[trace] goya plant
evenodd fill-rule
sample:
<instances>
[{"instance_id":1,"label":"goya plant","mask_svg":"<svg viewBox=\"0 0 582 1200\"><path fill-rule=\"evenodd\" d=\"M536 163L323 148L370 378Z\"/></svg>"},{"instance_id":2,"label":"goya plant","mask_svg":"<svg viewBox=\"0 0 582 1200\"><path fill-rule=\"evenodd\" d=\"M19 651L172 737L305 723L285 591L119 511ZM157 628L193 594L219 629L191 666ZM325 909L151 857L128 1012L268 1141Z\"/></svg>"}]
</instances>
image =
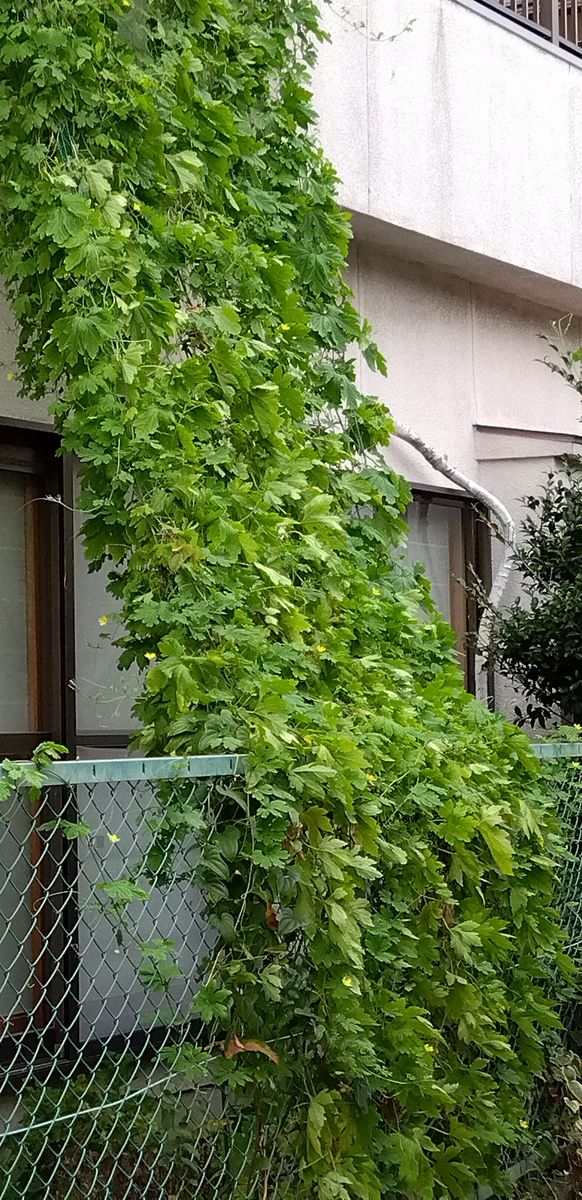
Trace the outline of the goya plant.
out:
<instances>
[{"instance_id":1,"label":"goya plant","mask_svg":"<svg viewBox=\"0 0 582 1200\"><path fill-rule=\"evenodd\" d=\"M264 1129L278 1130L282 1157L298 1169L266 1179L263 1194L331 1198L469 1197L477 1182L498 1181L501 1148L519 1139L531 1077L542 1068L541 1030L557 1021L544 989L548 961L560 953L552 899L555 832L526 739L465 694L449 631L433 609L426 587L398 561L408 489L374 451L388 442L392 423L382 403L357 391L351 345L383 372L385 364L352 306L343 278L349 228L335 198L335 174L315 145L308 79L319 18L312 0L141 0L0 0L0 263L20 332L17 367L27 395L51 395L63 447L81 462L85 544L91 564L112 563L110 582L124 621L120 665L145 671L137 744L146 752L246 751L250 762L245 788L224 797L202 866L219 941L196 1004L202 1018L222 1025L226 1052L216 1067Z\"/></svg>"}]
</instances>

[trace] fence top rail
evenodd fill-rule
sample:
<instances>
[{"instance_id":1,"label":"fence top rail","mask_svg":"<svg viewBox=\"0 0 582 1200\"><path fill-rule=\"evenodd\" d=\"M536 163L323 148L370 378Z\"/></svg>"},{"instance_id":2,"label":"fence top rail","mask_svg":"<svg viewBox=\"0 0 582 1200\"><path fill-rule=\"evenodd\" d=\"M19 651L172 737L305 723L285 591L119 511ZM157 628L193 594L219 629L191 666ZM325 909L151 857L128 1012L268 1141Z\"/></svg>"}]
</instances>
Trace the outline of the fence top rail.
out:
<instances>
[{"instance_id":1,"label":"fence top rail","mask_svg":"<svg viewBox=\"0 0 582 1200\"><path fill-rule=\"evenodd\" d=\"M53 763L42 770L44 785L49 786L128 782L146 782L167 779L204 778L239 775L244 773L246 766L246 755L201 755L185 757L171 756L166 757L84 760L66 760ZM0 780L4 772L0 766Z\"/></svg>"},{"instance_id":2,"label":"fence top rail","mask_svg":"<svg viewBox=\"0 0 582 1200\"><path fill-rule=\"evenodd\" d=\"M532 748L537 757L542 760L550 759L579 758L582 760L582 741L570 742L548 741L532 743Z\"/></svg>"},{"instance_id":3,"label":"fence top rail","mask_svg":"<svg viewBox=\"0 0 582 1200\"><path fill-rule=\"evenodd\" d=\"M205 778L242 775L246 770L247 756L240 754L225 755L173 756L144 758L140 757L90 760L65 760L54 763L42 770L44 784L48 786L150 781L187 778ZM532 748L539 760L578 758L582 759L582 741L572 742L545 741L532 743ZM0 780L4 773L0 766Z\"/></svg>"}]
</instances>

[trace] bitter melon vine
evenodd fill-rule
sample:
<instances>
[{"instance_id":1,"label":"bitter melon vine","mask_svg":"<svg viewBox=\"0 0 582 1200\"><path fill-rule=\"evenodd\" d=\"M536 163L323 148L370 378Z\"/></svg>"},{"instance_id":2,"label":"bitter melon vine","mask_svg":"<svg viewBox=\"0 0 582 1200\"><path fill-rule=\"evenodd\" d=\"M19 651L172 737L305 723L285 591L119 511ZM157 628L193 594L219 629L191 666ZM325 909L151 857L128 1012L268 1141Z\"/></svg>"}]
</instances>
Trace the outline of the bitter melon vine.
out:
<instances>
[{"instance_id":1,"label":"bitter melon vine","mask_svg":"<svg viewBox=\"0 0 582 1200\"><path fill-rule=\"evenodd\" d=\"M500 1151L523 1136L525 1096L542 1064L541 1031L556 1021L545 993L546 965L561 953L552 903L554 831L525 737L465 695L449 632L432 607L426 588L398 563L408 488L367 453L389 441L391 422L384 406L356 389L353 344L382 372L384 365L343 284L349 225L335 198L335 174L315 145L308 77L319 29L311 0L109 0L0 0L0 265L19 328L18 371L27 396L50 395L63 446L81 461L86 550L93 565L112 561L111 587L123 616L121 667L136 663L147 675L138 707L141 750L158 753L249 752L245 815L237 805L213 834L212 920L220 936L197 1011L222 1025L227 1046L257 1040L271 1052L226 1055L220 1069L301 1171L265 1184L265 1195L356 1199L471 1196L476 1182L498 1183Z\"/></svg>"}]
</instances>

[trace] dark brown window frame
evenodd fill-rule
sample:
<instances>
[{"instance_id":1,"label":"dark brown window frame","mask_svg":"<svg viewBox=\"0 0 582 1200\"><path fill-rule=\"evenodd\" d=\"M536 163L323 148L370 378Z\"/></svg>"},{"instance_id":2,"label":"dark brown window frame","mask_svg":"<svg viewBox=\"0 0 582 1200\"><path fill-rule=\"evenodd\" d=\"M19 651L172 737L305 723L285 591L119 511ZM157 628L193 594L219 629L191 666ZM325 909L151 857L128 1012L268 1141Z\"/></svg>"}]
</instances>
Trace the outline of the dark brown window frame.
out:
<instances>
[{"instance_id":1,"label":"dark brown window frame","mask_svg":"<svg viewBox=\"0 0 582 1200\"><path fill-rule=\"evenodd\" d=\"M127 750L130 732L78 732L76 718L75 665L75 500L73 459L59 455L59 436L47 426L3 418L0 422L0 471L12 471L31 477L31 495L26 499L27 551L31 553L32 587L28 596L27 610L30 664L35 666L30 690L39 728L11 733L0 732L0 757L27 760L41 741L50 740L66 745L69 758L75 758L83 746ZM29 1067L13 1062L14 1046L10 1035L28 1034L19 1043L22 1051L33 1055L41 1075L57 1048L60 1062L79 1051L77 1023L79 1011L77 922L78 916L77 880L78 867L75 843L52 833L50 855L39 825L56 815L75 820L75 798L65 789L51 789L51 812L47 811L45 800L31 815L29 858L32 874L30 901L34 921L30 936L33 1018L28 1011L12 1013L8 1019L0 1019L0 1061L11 1064L11 1074ZM71 900L63 907L53 901L65 885Z\"/></svg>"},{"instance_id":2,"label":"dark brown window frame","mask_svg":"<svg viewBox=\"0 0 582 1200\"><path fill-rule=\"evenodd\" d=\"M36 689L40 716L37 729L11 733L0 732L0 756L27 760L41 741L50 740L66 745L69 758L75 758L82 746L116 750L129 748L131 731L78 731L76 715L76 698L73 684L76 674L75 633L75 539L74 514L75 500L73 459L69 456L58 456L59 438L49 427L3 418L0 422L0 470L11 470L27 475L37 483L27 509L27 519L34 527L29 529L35 546L35 585L29 601L29 615L35 613L29 627L36 666L36 676L31 685Z\"/></svg>"},{"instance_id":3,"label":"dark brown window frame","mask_svg":"<svg viewBox=\"0 0 582 1200\"><path fill-rule=\"evenodd\" d=\"M477 600L476 589L471 586L472 580L488 592L491 586L492 570L490 525L487 509L466 492L444 487L428 487L412 485L413 501L458 508L461 513L461 534L462 538L461 557L465 587L465 632L464 637L465 677L467 690L474 694L476 689L475 666L475 642L482 609ZM488 674L488 702L493 708L494 698L492 675Z\"/></svg>"},{"instance_id":4,"label":"dark brown window frame","mask_svg":"<svg viewBox=\"0 0 582 1200\"><path fill-rule=\"evenodd\" d=\"M59 739L63 731L62 718L60 629L61 609L60 517L58 503L42 497L57 497L60 491L59 465L56 459L57 436L21 424L2 421L0 425L0 471L12 471L31 480L30 494L26 501L27 553L32 556L29 565L34 582L27 604L29 647L34 674L30 685L37 717L36 728L10 733L0 732L0 757L28 758L38 742L50 738Z\"/></svg>"}]
</instances>

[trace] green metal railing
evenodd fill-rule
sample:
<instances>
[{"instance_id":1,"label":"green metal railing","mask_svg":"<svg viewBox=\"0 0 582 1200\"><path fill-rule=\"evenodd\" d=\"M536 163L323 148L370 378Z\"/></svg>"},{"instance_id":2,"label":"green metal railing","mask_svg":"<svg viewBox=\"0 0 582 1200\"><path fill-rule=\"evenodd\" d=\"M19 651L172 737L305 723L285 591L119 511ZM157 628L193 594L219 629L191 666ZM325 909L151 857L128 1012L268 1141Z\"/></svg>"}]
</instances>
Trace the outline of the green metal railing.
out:
<instances>
[{"instance_id":1,"label":"green metal railing","mask_svg":"<svg viewBox=\"0 0 582 1200\"><path fill-rule=\"evenodd\" d=\"M192 1019L192 1005L201 966L216 940L211 909L193 884L194 867L219 822L222 802L232 803L233 789L243 798L244 757L228 755L187 758L97 760L55 763L44 771L42 799L34 803L22 789L3 805L0 835L0 968L3 981L0 992L0 1200L40 1197L61 1200L255 1200L295 1195L297 1165L281 1160L281 1140L264 1129L259 1143L252 1115L196 1067L221 1033ZM582 891L582 743L547 743L535 747L550 785L555 789L569 844L561 897L570 953L582 964L582 918L578 901ZM169 837L169 816L177 833L170 856L150 860L152 838ZM278 1161L271 1161L269 1146L279 1144Z\"/></svg>"}]
</instances>

